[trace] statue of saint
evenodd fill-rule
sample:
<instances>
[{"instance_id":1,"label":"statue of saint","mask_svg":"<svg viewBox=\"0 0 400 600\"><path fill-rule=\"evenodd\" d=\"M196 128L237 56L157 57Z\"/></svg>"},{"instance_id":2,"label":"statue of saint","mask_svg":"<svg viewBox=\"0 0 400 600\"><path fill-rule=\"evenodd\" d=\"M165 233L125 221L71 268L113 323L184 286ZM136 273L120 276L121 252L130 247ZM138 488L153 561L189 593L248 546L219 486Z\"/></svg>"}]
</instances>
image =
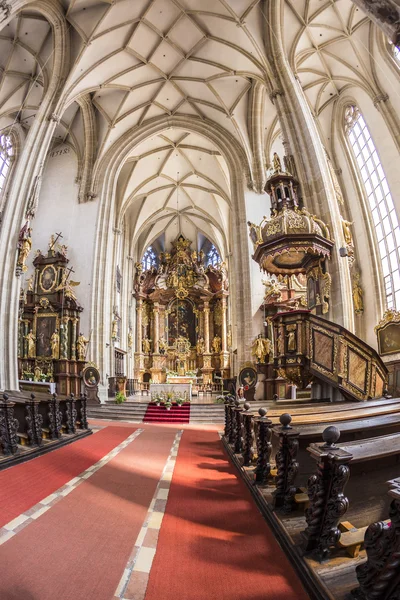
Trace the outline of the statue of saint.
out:
<instances>
[{"instance_id":1,"label":"statue of saint","mask_svg":"<svg viewBox=\"0 0 400 600\"><path fill-rule=\"evenodd\" d=\"M28 279L27 285L28 283L28 291L33 291L34 279L34 275L30 275L32 276Z\"/></svg>"},{"instance_id":2,"label":"statue of saint","mask_svg":"<svg viewBox=\"0 0 400 600\"><path fill-rule=\"evenodd\" d=\"M342 229L345 242L347 245L352 246L353 244L353 239L350 227L353 223L346 220L342 218Z\"/></svg>"},{"instance_id":3,"label":"statue of saint","mask_svg":"<svg viewBox=\"0 0 400 600\"><path fill-rule=\"evenodd\" d=\"M205 350L205 346L203 337L200 337L197 341L196 345L197 355L199 356L203 355Z\"/></svg>"},{"instance_id":4,"label":"statue of saint","mask_svg":"<svg viewBox=\"0 0 400 600\"><path fill-rule=\"evenodd\" d=\"M286 336L288 339L287 348L288 346L288 351L295 351L296 349L296 332L292 330L288 332Z\"/></svg>"},{"instance_id":5,"label":"statue of saint","mask_svg":"<svg viewBox=\"0 0 400 600\"><path fill-rule=\"evenodd\" d=\"M227 345L228 349L231 349L232 347L232 330L230 326L229 328L227 338Z\"/></svg>"},{"instance_id":6,"label":"statue of saint","mask_svg":"<svg viewBox=\"0 0 400 600\"><path fill-rule=\"evenodd\" d=\"M275 152L274 151L273 158L273 165L274 173L281 173L282 171L281 162L279 157L277 153Z\"/></svg>"},{"instance_id":7,"label":"statue of saint","mask_svg":"<svg viewBox=\"0 0 400 600\"><path fill-rule=\"evenodd\" d=\"M50 339L51 350L52 354L52 359L59 359L60 342L60 338L57 328L52 335Z\"/></svg>"},{"instance_id":8,"label":"statue of saint","mask_svg":"<svg viewBox=\"0 0 400 600\"><path fill-rule=\"evenodd\" d=\"M164 337L163 335L159 340L159 350L160 354L165 354L165 353L167 349L167 342Z\"/></svg>"},{"instance_id":9,"label":"statue of saint","mask_svg":"<svg viewBox=\"0 0 400 600\"><path fill-rule=\"evenodd\" d=\"M213 340L212 343L212 347L215 353L220 353L221 351L221 342L222 342L221 338L217 335L216 335Z\"/></svg>"},{"instance_id":10,"label":"statue of saint","mask_svg":"<svg viewBox=\"0 0 400 600\"><path fill-rule=\"evenodd\" d=\"M259 363L265 363L266 356L268 356L271 352L272 347L271 341L267 338L263 338L261 334L255 339L252 348L252 355L256 357Z\"/></svg>"},{"instance_id":11,"label":"statue of saint","mask_svg":"<svg viewBox=\"0 0 400 600\"><path fill-rule=\"evenodd\" d=\"M359 282L360 278L360 274L356 273L353 277L353 288L352 292L354 308L355 313L358 315L362 314L364 312L363 291L361 286Z\"/></svg>"},{"instance_id":12,"label":"statue of saint","mask_svg":"<svg viewBox=\"0 0 400 600\"><path fill-rule=\"evenodd\" d=\"M31 329L30 331L25 337L28 343L28 358L35 358L36 352L36 339Z\"/></svg>"},{"instance_id":13,"label":"statue of saint","mask_svg":"<svg viewBox=\"0 0 400 600\"><path fill-rule=\"evenodd\" d=\"M82 333L79 333L79 335L77 339L76 346L77 356L79 361L85 361L87 344L89 343L89 340L84 337Z\"/></svg>"},{"instance_id":14,"label":"statue of saint","mask_svg":"<svg viewBox=\"0 0 400 600\"><path fill-rule=\"evenodd\" d=\"M282 300L282 293L280 287L278 283L274 278L270 280L265 280L262 282L266 289L265 292L264 299L266 303L274 302L278 302Z\"/></svg>"},{"instance_id":15,"label":"statue of saint","mask_svg":"<svg viewBox=\"0 0 400 600\"><path fill-rule=\"evenodd\" d=\"M114 318L112 322L112 331L111 336L113 340L117 339L118 335L118 323L116 319Z\"/></svg>"},{"instance_id":16,"label":"statue of saint","mask_svg":"<svg viewBox=\"0 0 400 600\"><path fill-rule=\"evenodd\" d=\"M129 330L128 335L128 348L131 349L132 349L133 345L133 335L131 330Z\"/></svg>"},{"instance_id":17,"label":"statue of saint","mask_svg":"<svg viewBox=\"0 0 400 600\"><path fill-rule=\"evenodd\" d=\"M19 236L18 245L19 255L18 253L17 266L24 272L26 272L28 268L26 265L26 261L30 252L32 244L31 232L31 228L29 228L27 223L21 230Z\"/></svg>"},{"instance_id":18,"label":"statue of saint","mask_svg":"<svg viewBox=\"0 0 400 600\"><path fill-rule=\"evenodd\" d=\"M146 336L142 341L142 348L144 353L147 354L151 352L151 340Z\"/></svg>"}]
</instances>

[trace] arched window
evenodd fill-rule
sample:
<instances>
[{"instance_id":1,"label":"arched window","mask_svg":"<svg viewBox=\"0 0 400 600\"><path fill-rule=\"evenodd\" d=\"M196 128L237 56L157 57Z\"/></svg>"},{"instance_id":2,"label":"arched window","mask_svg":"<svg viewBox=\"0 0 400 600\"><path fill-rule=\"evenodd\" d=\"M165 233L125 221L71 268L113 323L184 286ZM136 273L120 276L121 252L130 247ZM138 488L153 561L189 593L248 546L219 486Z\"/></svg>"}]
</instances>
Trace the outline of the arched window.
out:
<instances>
[{"instance_id":1,"label":"arched window","mask_svg":"<svg viewBox=\"0 0 400 600\"><path fill-rule=\"evenodd\" d=\"M150 270L152 267L156 267L157 265L156 255L153 250L152 246L149 246L144 254L142 259L142 263L144 271Z\"/></svg>"},{"instance_id":2,"label":"arched window","mask_svg":"<svg viewBox=\"0 0 400 600\"><path fill-rule=\"evenodd\" d=\"M212 245L210 250L207 254L207 266L211 266L210 265L215 267L217 264L221 262L219 254L215 246L213 245Z\"/></svg>"},{"instance_id":3,"label":"arched window","mask_svg":"<svg viewBox=\"0 0 400 600\"><path fill-rule=\"evenodd\" d=\"M8 133L0 135L0 196L5 187L7 178L14 155L15 150L14 145L14 141L13 136Z\"/></svg>"},{"instance_id":4,"label":"arched window","mask_svg":"<svg viewBox=\"0 0 400 600\"><path fill-rule=\"evenodd\" d=\"M345 127L364 186L373 222L382 265L386 298L388 308L400 308L400 230L397 216L383 168L373 141L367 126L357 106L351 105L346 108L345 115Z\"/></svg>"},{"instance_id":5,"label":"arched window","mask_svg":"<svg viewBox=\"0 0 400 600\"><path fill-rule=\"evenodd\" d=\"M400 66L400 49L394 44L390 41L389 40L388 47L390 52L393 57L398 65Z\"/></svg>"}]
</instances>

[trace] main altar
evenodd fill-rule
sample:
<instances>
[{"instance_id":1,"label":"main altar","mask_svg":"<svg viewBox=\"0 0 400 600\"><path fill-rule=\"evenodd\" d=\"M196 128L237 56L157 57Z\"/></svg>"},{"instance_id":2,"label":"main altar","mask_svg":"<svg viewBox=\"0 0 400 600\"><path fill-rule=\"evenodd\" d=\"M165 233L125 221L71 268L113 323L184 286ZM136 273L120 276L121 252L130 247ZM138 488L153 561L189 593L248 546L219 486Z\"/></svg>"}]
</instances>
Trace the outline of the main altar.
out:
<instances>
[{"instance_id":1,"label":"main altar","mask_svg":"<svg viewBox=\"0 0 400 600\"><path fill-rule=\"evenodd\" d=\"M192 242L180 234L173 243L170 252L161 252L157 258L157 264L146 270L142 263L137 263L134 287L134 296L136 300L136 331L135 378L140 382L148 380L155 384L188 385L197 384L209 385L217 378L225 379L230 377L230 335L228 325L228 309L229 287L227 265L223 262L213 265L206 265L204 253L191 248Z\"/></svg>"}]
</instances>

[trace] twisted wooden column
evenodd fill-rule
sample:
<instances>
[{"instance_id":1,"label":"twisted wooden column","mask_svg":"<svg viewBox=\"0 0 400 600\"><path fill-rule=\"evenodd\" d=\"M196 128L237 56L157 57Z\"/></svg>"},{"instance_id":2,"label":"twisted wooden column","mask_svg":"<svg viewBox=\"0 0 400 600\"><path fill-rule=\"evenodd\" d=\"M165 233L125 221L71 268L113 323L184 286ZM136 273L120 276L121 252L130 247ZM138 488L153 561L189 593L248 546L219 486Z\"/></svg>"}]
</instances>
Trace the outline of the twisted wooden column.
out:
<instances>
[{"instance_id":1,"label":"twisted wooden column","mask_svg":"<svg viewBox=\"0 0 400 600\"><path fill-rule=\"evenodd\" d=\"M277 470L276 483L276 489L273 494L273 506L276 508L282 507L283 511L287 513L292 511L295 505L294 501L294 497L296 493L296 487L294 483L298 470L299 466L297 459L299 443L299 431L294 430L290 425L293 417L287 413L281 415L280 420L282 427L273 431L275 435L279 436L279 449L276 455L276 466Z\"/></svg>"},{"instance_id":2,"label":"twisted wooden column","mask_svg":"<svg viewBox=\"0 0 400 600\"><path fill-rule=\"evenodd\" d=\"M240 404L240 402L237 398L235 401L235 408L233 409L235 434L234 439L234 450L235 454L240 454L242 450L242 428L241 413L244 411Z\"/></svg>"},{"instance_id":3,"label":"twisted wooden column","mask_svg":"<svg viewBox=\"0 0 400 600\"><path fill-rule=\"evenodd\" d=\"M343 492L350 473L348 465L352 458L351 454L338 448L335 444L340 436L340 432L334 425L324 429L323 436L324 444L311 444L308 450L313 458L317 461L317 473L309 478L307 491L310 501L310 505L306 512L307 529L302 533L305 540L305 552L312 552L321 561L329 556L331 546L335 545L340 538L341 534L338 525L340 518L346 513L348 506L348 501Z\"/></svg>"},{"instance_id":4,"label":"twisted wooden column","mask_svg":"<svg viewBox=\"0 0 400 600\"><path fill-rule=\"evenodd\" d=\"M28 426L27 432L29 441L31 445L41 446L43 442L43 431L42 433L43 417L39 413L38 409L40 401L35 400L35 395L31 393L31 399L27 401L25 405L27 414L26 419Z\"/></svg>"},{"instance_id":5,"label":"twisted wooden column","mask_svg":"<svg viewBox=\"0 0 400 600\"><path fill-rule=\"evenodd\" d=\"M9 402L7 394L3 394L3 401L0 402L0 444L3 454L6 455L15 454L18 450L18 438L17 433L19 426L19 421L14 416L14 410L15 402Z\"/></svg>"},{"instance_id":6,"label":"twisted wooden column","mask_svg":"<svg viewBox=\"0 0 400 600\"><path fill-rule=\"evenodd\" d=\"M271 473L271 467L270 460L272 449L271 439L272 433L271 428L272 422L266 417L267 413L267 409L261 407L258 412L260 416L255 421L257 429L257 460L255 474L255 482L260 485L266 485Z\"/></svg>"},{"instance_id":7,"label":"twisted wooden column","mask_svg":"<svg viewBox=\"0 0 400 600\"><path fill-rule=\"evenodd\" d=\"M241 417L243 424L243 441L242 448L243 466L249 466L252 461L254 456L253 451L253 422L254 414L250 412L251 406L247 401L244 405L245 411L241 413Z\"/></svg>"},{"instance_id":8,"label":"twisted wooden column","mask_svg":"<svg viewBox=\"0 0 400 600\"><path fill-rule=\"evenodd\" d=\"M367 555L367 561L356 567L356 571L359 587L351 592L352 596L358 600L397 600L400 596L400 487L389 492L393 499L389 511L390 524L382 522L373 523L368 528L365 535L364 544Z\"/></svg>"},{"instance_id":9,"label":"twisted wooden column","mask_svg":"<svg viewBox=\"0 0 400 600\"><path fill-rule=\"evenodd\" d=\"M235 415L234 411L235 407L234 401L229 404L229 412L230 416L229 423L230 425L228 435L228 441L232 446L235 442Z\"/></svg>"},{"instance_id":10,"label":"twisted wooden column","mask_svg":"<svg viewBox=\"0 0 400 600\"><path fill-rule=\"evenodd\" d=\"M80 395L80 428L86 430L90 429L88 424L87 417L87 394L85 393Z\"/></svg>"},{"instance_id":11,"label":"twisted wooden column","mask_svg":"<svg viewBox=\"0 0 400 600\"><path fill-rule=\"evenodd\" d=\"M59 401L55 392L49 402L49 411L48 415L49 419L49 423L50 439L57 439L61 438L62 434L61 432L62 428L62 415L59 406Z\"/></svg>"},{"instance_id":12,"label":"twisted wooden column","mask_svg":"<svg viewBox=\"0 0 400 600\"><path fill-rule=\"evenodd\" d=\"M230 441L229 440L231 436L232 425L231 412L231 407L233 406L234 398L231 394L225 396L224 402L225 412L225 424L224 435L228 441Z\"/></svg>"},{"instance_id":13,"label":"twisted wooden column","mask_svg":"<svg viewBox=\"0 0 400 600\"><path fill-rule=\"evenodd\" d=\"M67 433L76 433L76 419L77 415L75 398L73 393L71 393L69 398L66 399L66 409L67 423L66 421L67 429Z\"/></svg>"}]
</instances>

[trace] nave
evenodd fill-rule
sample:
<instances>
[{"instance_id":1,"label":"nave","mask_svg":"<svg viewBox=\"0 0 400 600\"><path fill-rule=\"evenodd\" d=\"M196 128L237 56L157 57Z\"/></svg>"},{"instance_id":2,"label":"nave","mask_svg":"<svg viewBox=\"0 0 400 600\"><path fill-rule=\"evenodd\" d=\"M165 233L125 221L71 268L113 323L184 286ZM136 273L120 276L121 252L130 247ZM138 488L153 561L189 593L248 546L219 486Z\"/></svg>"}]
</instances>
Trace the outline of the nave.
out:
<instances>
[{"instance_id":1,"label":"nave","mask_svg":"<svg viewBox=\"0 0 400 600\"><path fill-rule=\"evenodd\" d=\"M91 423L95 434L21 465L0 472L0 562L2 566L0 596L1 600L71 600L105 600L206 599L213 597L228 600L304 600L308 597L292 567L253 502L245 486L237 476L222 446L217 426L170 426L96 421Z\"/></svg>"}]
</instances>

